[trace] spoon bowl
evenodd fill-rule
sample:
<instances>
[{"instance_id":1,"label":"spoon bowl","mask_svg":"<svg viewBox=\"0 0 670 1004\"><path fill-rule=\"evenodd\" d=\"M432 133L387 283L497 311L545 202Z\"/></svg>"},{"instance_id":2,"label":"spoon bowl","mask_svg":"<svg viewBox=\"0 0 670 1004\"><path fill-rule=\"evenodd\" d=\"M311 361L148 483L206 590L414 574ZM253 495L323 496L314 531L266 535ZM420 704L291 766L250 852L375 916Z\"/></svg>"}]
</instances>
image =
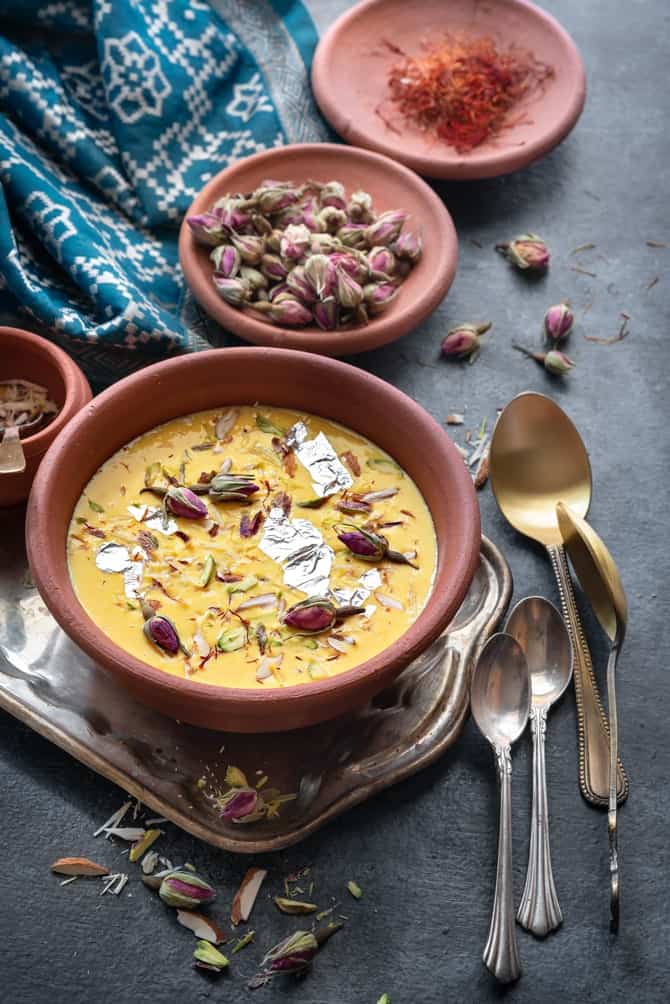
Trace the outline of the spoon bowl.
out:
<instances>
[{"instance_id":1,"label":"spoon bowl","mask_svg":"<svg viewBox=\"0 0 670 1004\"><path fill-rule=\"evenodd\" d=\"M560 544L562 539L556 515L556 502L561 499L582 517L588 512L591 496L591 467L585 446L574 424L554 401L542 394L526 392L515 397L501 414L493 433L490 451L490 475L492 488L501 511L510 524L521 533L545 545Z\"/></svg>"},{"instance_id":2,"label":"spoon bowl","mask_svg":"<svg viewBox=\"0 0 670 1004\"><path fill-rule=\"evenodd\" d=\"M507 747L517 740L526 726L530 709L530 688L527 664L523 651L515 639L506 634L498 633L491 637L482 651L474 671L471 687L471 709L478 728L494 747Z\"/></svg>"},{"instance_id":3,"label":"spoon bowl","mask_svg":"<svg viewBox=\"0 0 670 1004\"><path fill-rule=\"evenodd\" d=\"M535 707L548 707L560 698L571 680L573 663L570 639L562 617L554 605L543 597L533 596L524 599L517 604L510 615L505 629L506 633L516 639L525 655L531 684L531 704Z\"/></svg>"},{"instance_id":4,"label":"spoon bowl","mask_svg":"<svg viewBox=\"0 0 670 1004\"><path fill-rule=\"evenodd\" d=\"M627 621L627 601L616 563L603 541L587 522L563 503L559 502L556 508L558 524L567 551L580 583L604 632L613 643L619 635L619 643L623 642Z\"/></svg>"}]
</instances>

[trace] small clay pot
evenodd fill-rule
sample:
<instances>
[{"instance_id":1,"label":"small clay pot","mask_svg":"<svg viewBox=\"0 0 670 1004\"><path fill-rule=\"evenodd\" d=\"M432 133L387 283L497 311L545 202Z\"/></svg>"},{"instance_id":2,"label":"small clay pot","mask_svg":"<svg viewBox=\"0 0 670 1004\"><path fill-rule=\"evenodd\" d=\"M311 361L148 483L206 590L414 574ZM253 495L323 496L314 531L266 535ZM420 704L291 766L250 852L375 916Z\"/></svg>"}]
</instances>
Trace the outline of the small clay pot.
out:
<instances>
[{"instance_id":1,"label":"small clay pot","mask_svg":"<svg viewBox=\"0 0 670 1004\"><path fill-rule=\"evenodd\" d=\"M0 474L0 508L22 503L28 497L34 477L42 458L58 434L74 416L92 397L90 386L80 368L63 350L36 334L12 327L0 327L0 381L24 379L46 387L50 397L60 408L58 414L47 424L34 434L21 439L27 466L22 473Z\"/></svg>"},{"instance_id":2,"label":"small clay pot","mask_svg":"<svg viewBox=\"0 0 670 1004\"><path fill-rule=\"evenodd\" d=\"M298 144L278 148L240 159L213 178L196 198L186 216L204 213L219 199L232 192L251 192L268 178L300 184L310 179L321 181L339 180L349 194L358 189L370 192L376 212L400 208L410 214L404 229L420 234L423 241L422 257L403 282L397 295L384 312L366 324L334 331L323 331L316 325L299 328L282 327L230 306L221 298L212 281L213 265L209 257L211 249L196 243L186 220L182 224L179 241L179 255L185 278L195 298L207 313L225 329L253 344L297 349L333 356L342 356L370 350L397 339L408 333L434 312L448 292L454 277L458 255L458 242L453 222L443 202L428 185L411 170L380 154L337 144Z\"/></svg>"},{"instance_id":3,"label":"small clay pot","mask_svg":"<svg viewBox=\"0 0 670 1004\"><path fill-rule=\"evenodd\" d=\"M382 689L444 630L462 602L477 566L480 542L479 510L470 475L445 431L414 401L387 383L348 364L305 353L279 349L241 348L209 351L172 359L143 369L111 387L80 412L54 444L37 475L29 501L26 527L28 555L33 576L46 605L69 636L139 700L176 719L215 729L244 732L283 731L332 718L363 704ZM90 477L115 451L138 435L170 419L205 409L257 402L307 411L339 422L364 435L389 452L416 482L430 509L438 538L438 565L434 587L427 604L407 632L378 655L333 678L300 685L264 690L220 687L166 674L124 651L93 623L76 597L69 575L66 554L67 532L73 509Z\"/></svg>"}]
</instances>

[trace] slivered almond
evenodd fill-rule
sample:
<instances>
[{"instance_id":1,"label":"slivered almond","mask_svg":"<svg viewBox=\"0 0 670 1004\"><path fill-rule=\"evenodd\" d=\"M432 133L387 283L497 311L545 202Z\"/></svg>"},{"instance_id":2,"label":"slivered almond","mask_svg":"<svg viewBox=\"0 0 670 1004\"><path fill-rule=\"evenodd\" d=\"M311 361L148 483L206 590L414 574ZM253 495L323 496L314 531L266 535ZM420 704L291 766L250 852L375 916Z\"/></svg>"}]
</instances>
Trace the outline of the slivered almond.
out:
<instances>
[{"instance_id":1,"label":"slivered almond","mask_svg":"<svg viewBox=\"0 0 670 1004\"><path fill-rule=\"evenodd\" d=\"M251 867L246 873L234 898L231 909L231 922L236 926L242 921L246 922L251 913L261 886L267 874L266 870Z\"/></svg>"},{"instance_id":2,"label":"slivered almond","mask_svg":"<svg viewBox=\"0 0 670 1004\"><path fill-rule=\"evenodd\" d=\"M177 919L180 924L192 931L197 938L205 940L215 945L223 944L226 940L226 935L207 917L197 912L184 909L177 909Z\"/></svg>"},{"instance_id":3,"label":"slivered almond","mask_svg":"<svg viewBox=\"0 0 670 1004\"><path fill-rule=\"evenodd\" d=\"M50 869L54 873L72 876L101 876L109 874L109 869L86 858L78 857L65 857L58 860L51 864Z\"/></svg>"}]
</instances>

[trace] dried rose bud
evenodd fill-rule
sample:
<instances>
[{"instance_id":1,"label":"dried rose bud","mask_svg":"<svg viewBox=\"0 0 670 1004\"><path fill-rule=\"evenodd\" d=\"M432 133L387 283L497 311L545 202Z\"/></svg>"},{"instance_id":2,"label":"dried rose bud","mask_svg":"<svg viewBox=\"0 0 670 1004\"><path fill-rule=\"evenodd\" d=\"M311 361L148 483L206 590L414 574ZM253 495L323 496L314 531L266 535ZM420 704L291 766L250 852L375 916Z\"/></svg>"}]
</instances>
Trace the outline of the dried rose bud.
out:
<instances>
[{"instance_id":1,"label":"dried rose bud","mask_svg":"<svg viewBox=\"0 0 670 1004\"><path fill-rule=\"evenodd\" d=\"M213 279L215 287L224 300L230 305L234 307L241 307L249 298L250 291L247 283L239 278L226 278L214 272Z\"/></svg>"},{"instance_id":2,"label":"dried rose bud","mask_svg":"<svg viewBox=\"0 0 670 1004\"><path fill-rule=\"evenodd\" d=\"M289 298L287 294L282 294L271 303L267 312L273 322L291 327L299 327L309 324L313 318L312 312L304 305L296 299Z\"/></svg>"},{"instance_id":3,"label":"dried rose bud","mask_svg":"<svg viewBox=\"0 0 670 1004\"><path fill-rule=\"evenodd\" d=\"M382 246L376 246L367 254L367 259L373 279L381 279L394 273L396 265L396 260L394 254L389 248Z\"/></svg>"},{"instance_id":4,"label":"dried rose bud","mask_svg":"<svg viewBox=\"0 0 670 1004\"><path fill-rule=\"evenodd\" d=\"M212 250L210 258L214 264L215 270L222 278L231 278L235 276L239 270L241 263L241 257L237 248L232 245L219 245Z\"/></svg>"},{"instance_id":5,"label":"dried rose bud","mask_svg":"<svg viewBox=\"0 0 670 1004\"><path fill-rule=\"evenodd\" d=\"M324 299L333 293L336 279L335 268L329 258L324 254L312 254L307 259L304 265L304 275L318 297Z\"/></svg>"},{"instance_id":6,"label":"dried rose bud","mask_svg":"<svg viewBox=\"0 0 670 1004\"><path fill-rule=\"evenodd\" d=\"M369 245L367 234L367 225L363 223L345 223L337 232L337 237L339 241L347 247L356 248L364 248Z\"/></svg>"},{"instance_id":7,"label":"dried rose bud","mask_svg":"<svg viewBox=\"0 0 670 1004\"><path fill-rule=\"evenodd\" d=\"M496 245L496 249L503 253L518 269L542 272L548 268L550 261L550 252L545 242L538 235L527 233L519 236L509 243L501 243Z\"/></svg>"},{"instance_id":8,"label":"dried rose bud","mask_svg":"<svg viewBox=\"0 0 670 1004\"><path fill-rule=\"evenodd\" d=\"M194 873L185 870L173 872L164 878L159 889L159 897L169 906L180 909L189 909L208 904L214 901L216 897L216 893L213 887Z\"/></svg>"},{"instance_id":9,"label":"dried rose bud","mask_svg":"<svg viewBox=\"0 0 670 1004\"><path fill-rule=\"evenodd\" d=\"M545 353L537 352L533 352L519 345L514 345L514 348L544 367L550 374L561 376L565 374L576 365L567 355L557 349L553 349Z\"/></svg>"},{"instance_id":10,"label":"dried rose bud","mask_svg":"<svg viewBox=\"0 0 670 1004\"><path fill-rule=\"evenodd\" d=\"M210 497L215 501L244 501L260 489L250 476L227 474L220 474L213 478L208 487Z\"/></svg>"},{"instance_id":11,"label":"dried rose bud","mask_svg":"<svg viewBox=\"0 0 670 1004\"><path fill-rule=\"evenodd\" d=\"M335 301L334 297L329 297L314 304L313 311L314 318L318 326L323 330L335 330L338 324L339 316L339 308Z\"/></svg>"},{"instance_id":12,"label":"dried rose bud","mask_svg":"<svg viewBox=\"0 0 670 1004\"><path fill-rule=\"evenodd\" d=\"M544 360L544 366L547 371L556 375L563 375L576 365L567 355L560 351L554 349L546 353Z\"/></svg>"},{"instance_id":13,"label":"dried rose bud","mask_svg":"<svg viewBox=\"0 0 670 1004\"><path fill-rule=\"evenodd\" d=\"M305 304L311 305L316 300L316 295L312 287L311 283L307 280L303 266L298 265L288 274L286 282L287 290Z\"/></svg>"},{"instance_id":14,"label":"dried rose bud","mask_svg":"<svg viewBox=\"0 0 670 1004\"><path fill-rule=\"evenodd\" d=\"M335 605L328 600L320 597L311 597L294 605L287 610L284 616L284 623L288 626L305 633L319 633L332 628L337 619L337 613Z\"/></svg>"},{"instance_id":15,"label":"dried rose bud","mask_svg":"<svg viewBox=\"0 0 670 1004\"><path fill-rule=\"evenodd\" d=\"M145 620L143 627L144 633L148 640L158 648L170 655L175 655L181 648L179 637L176 629L171 620L164 616L154 614Z\"/></svg>"},{"instance_id":16,"label":"dried rose bud","mask_svg":"<svg viewBox=\"0 0 670 1004\"><path fill-rule=\"evenodd\" d=\"M351 195L346 208L348 215L352 222L368 223L372 221L372 197L366 191L358 190Z\"/></svg>"},{"instance_id":17,"label":"dried rose bud","mask_svg":"<svg viewBox=\"0 0 670 1004\"><path fill-rule=\"evenodd\" d=\"M337 535L339 540L356 556L366 561L378 561L384 558L388 551L388 541L384 536L360 529L349 530Z\"/></svg>"},{"instance_id":18,"label":"dried rose bud","mask_svg":"<svg viewBox=\"0 0 670 1004\"><path fill-rule=\"evenodd\" d=\"M264 254L261 259L260 270L271 280L277 282L283 282L288 274L288 270L277 254Z\"/></svg>"},{"instance_id":19,"label":"dried rose bud","mask_svg":"<svg viewBox=\"0 0 670 1004\"><path fill-rule=\"evenodd\" d=\"M557 344L568 336L572 330L574 322L574 315L566 304L562 303L551 307L546 312L544 318L544 330L547 340L551 343Z\"/></svg>"},{"instance_id":20,"label":"dried rose bud","mask_svg":"<svg viewBox=\"0 0 670 1004\"><path fill-rule=\"evenodd\" d=\"M365 257L359 253L356 254L348 252L336 252L330 255L330 259L332 263L343 270L359 283L362 284L368 280L370 271Z\"/></svg>"},{"instance_id":21,"label":"dried rose bud","mask_svg":"<svg viewBox=\"0 0 670 1004\"><path fill-rule=\"evenodd\" d=\"M270 234L266 238L266 245L268 252L279 256L282 236L283 238L283 231L277 229L273 229Z\"/></svg>"},{"instance_id":22,"label":"dried rose bud","mask_svg":"<svg viewBox=\"0 0 670 1004\"><path fill-rule=\"evenodd\" d=\"M298 972L304 970L315 956L319 948L319 944L312 932L297 931L272 948L265 956L262 964L264 968L268 968L272 972Z\"/></svg>"},{"instance_id":23,"label":"dried rose bud","mask_svg":"<svg viewBox=\"0 0 670 1004\"><path fill-rule=\"evenodd\" d=\"M468 323L461 324L450 330L442 341L441 349L442 355L448 358L467 358L480 349L480 336L490 329L491 323L487 322L479 325Z\"/></svg>"},{"instance_id":24,"label":"dried rose bud","mask_svg":"<svg viewBox=\"0 0 670 1004\"><path fill-rule=\"evenodd\" d=\"M331 234L323 233L313 233L311 241L310 250L312 254L324 254L328 255L342 248L339 240Z\"/></svg>"},{"instance_id":25,"label":"dried rose bud","mask_svg":"<svg viewBox=\"0 0 670 1004\"><path fill-rule=\"evenodd\" d=\"M257 269L250 266L242 266L240 269L240 278L247 283L248 287L251 291L256 292L267 288L268 284L267 277Z\"/></svg>"},{"instance_id":26,"label":"dried rose bud","mask_svg":"<svg viewBox=\"0 0 670 1004\"><path fill-rule=\"evenodd\" d=\"M281 285L286 286L272 299L272 303L277 304L287 301L292 303L296 301L297 298L295 293L288 285L288 280L287 283ZM269 308L265 312L270 314Z\"/></svg>"},{"instance_id":27,"label":"dried rose bud","mask_svg":"<svg viewBox=\"0 0 670 1004\"><path fill-rule=\"evenodd\" d=\"M404 224L408 217L407 213L401 210L391 210L381 214L375 221L366 228L366 239L368 246L385 245L391 244L397 240Z\"/></svg>"},{"instance_id":28,"label":"dried rose bud","mask_svg":"<svg viewBox=\"0 0 670 1004\"><path fill-rule=\"evenodd\" d=\"M355 527L350 531L339 533L338 538L355 556L367 561L378 561L385 558L395 563L407 564L416 567L411 559L401 552L390 549L388 540L385 536ZM339 616L347 616L343 612L343 607L338 612Z\"/></svg>"},{"instance_id":29,"label":"dried rose bud","mask_svg":"<svg viewBox=\"0 0 670 1004\"><path fill-rule=\"evenodd\" d=\"M250 224L258 235L267 237L272 233L273 229L272 225L266 216L256 213L252 213L249 219Z\"/></svg>"},{"instance_id":30,"label":"dried rose bud","mask_svg":"<svg viewBox=\"0 0 670 1004\"><path fill-rule=\"evenodd\" d=\"M199 244L213 247L222 242L225 237L224 231L219 216L211 212L190 216L185 219L195 241Z\"/></svg>"},{"instance_id":31,"label":"dried rose bud","mask_svg":"<svg viewBox=\"0 0 670 1004\"><path fill-rule=\"evenodd\" d=\"M347 218L346 213L342 210L331 206L327 206L319 212L318 218L326 231L331 234L337 234L341 228L347 223Z\"/></svg>"},{"instance_id":32,"label":"dried rose bud","mask_svg":"<svg viewBox=\"0 0 670 1004\"><path fill-rule=\"evenodd\" d=\"M225 798L222 805L221 818L228 820L237 820L251 814L256 808L259 796L255 789L247 788L234 788Z\"/></svg>"},{"instance_id":33,"label":"dried rose bud","mask_svg":"<svg viewBox=\"0 0 670 1004\"><path fill-rule=\"evenodd\" d=\"M291 187L285 187L280 183L273 183L272 185L260 187L252 194L255 200L258 208L262 214L273 214L295 203L298 198L298 193Z\"/></svg>"},{"instance_id":34,"label":"dried rose bud","mask_svg":"<svg viewBox=\"0 0 670 1004\"><path fill-rule=\"evenodd\" d=\"M420 259L422 252L422 239L417 235L410 232L401 233L393 246L394 254L398 257L413 263Z\"/></svg>"},{"instance_id":35,"label":"dried rose bud","mask_svg":"<svg viewBox=\"0 0 670 1004\"><path fill-rule=\"evenodd\" d=\"M312 233L319 233L324 231L324 225L319 217L320 209L318 201L315 197L310 197L303 205L303 222Z\"/></svg>"},{"instance_id":36,"label":"dried rose bud","mask_svg":"<svg viewBox=\"0 0 670 1004\"><path fill-rule=\"evenodd\" d=\"M345 271L338 268L336 271L336 276L335 299L343 309L348 310L355 308L362 301L363 295L363 288Z\"/></svg>"},{"instance_id":37,"label":"dried rose bud","mask_svg":"<svg viewBox=\"0 0 670 1004\"><path fill-rule=\"evenodd\" d=\"M232 234L231 240L235 248L239 251L242 261L248 265L255 265L260 263L264 255L265 249L265 238L253 235L240 235Z\"/></svg>"},{"instance_id":38,"label":"dried rose bud","mask_svg":"<svg viewBox=\"0 0 670 1004\"><path fill-rule=\"evenodd\" d=\"M292 224L286 228L280 242L280 253L282 257L295 261L299 261L303 256L309 247L311 239L311 233L307 226L303 224Z\"/></svg>"},{"instance_id":39,"label":"dried rose bud","mask_svg":"<svg viewBox=\"0 0 670 1004\"><path fill-rule=\"evenodd\" d=\"M346 210L346 193L343 185L338 181L332 180L320 187L320 199L322 207L333 207L339 210Z\"/></svg>"},{"instance_id":40,"label":"dried rose bud","mask_svg":"<svg viewBox=\"0 0 670 1004\"><path fill-rule=\"evenodd\" d=\"M399 288L390 283L383 283L369 284L364 287L363 291L365 304L370 315L373 316L382 313L390 304L397 294Z\"/></svg>"},{"instance_id":41,"label":"dried rose bud","mask_svg":"<svg viewBox=\"0 0 670 1004\"><path fill-rule=\"evenodd\" d=\"M192 519L199 519L206 518L208 514L207 507L194 491L188 488L170 485L165 493L165 505L175 516Z\"/></svg>"},{"instance_id":42,"label":"dried rose bud","mask_svg":"<svg viewBox=\"0 0 670 1004\"><path fill-rule=\"evenodd\" d=\"M284 231L291 225L302 225L304 221L302 209L299 205L293 205L282 210L273 217L274 226Z\"/></svg>"},{"instance_id":43,"label":"dried rose bud","mask_svg":"<svg viewBox=\"0 0 670 1004\"><path fill-rule=\"evenodd\" d=\"M231 208L229 209L217 210L222 226L232 231L237 231L241 230L249 224L250 220L249 214L238 208Z\"/></svg>"},{"instance_id":44,"label":"dried rose bud","mask_svg":"<svg viewBox=\"0 0 670 1004\"><path fill-rule=\"evenodd\" d=\"M269 291L268 297L271 303L276 299L282 294L287 293L291 293L287 283L283 282L271 287Z\"/></svg>"}]
</instances>

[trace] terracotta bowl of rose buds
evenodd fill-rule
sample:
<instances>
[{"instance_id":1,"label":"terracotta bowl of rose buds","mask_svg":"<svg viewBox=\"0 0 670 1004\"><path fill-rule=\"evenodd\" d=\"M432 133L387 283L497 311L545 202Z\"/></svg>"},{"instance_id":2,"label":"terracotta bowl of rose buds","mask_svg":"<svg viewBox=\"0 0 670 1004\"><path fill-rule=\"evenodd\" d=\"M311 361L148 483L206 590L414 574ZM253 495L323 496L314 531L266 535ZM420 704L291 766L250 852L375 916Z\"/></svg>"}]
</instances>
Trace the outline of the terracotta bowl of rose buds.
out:
<instances>
[{"instance_id":1,"label":"terracotta bowl of rose buds","mask_svg":"<svg viewBox=\"0 0 670 1004\"><path fill-rule=\"evenodd\" d=\"M243 159L217 175L197 197L182 223L179 246L181 264L189 287L201 307L224 328L253 344L293 348L336 356L373 349L407 334L437 308L453 281L457 260L457 239L451 216L433 190L410 170L384 156L364 150L330 144L305 144L274 149Z\"/></svg>"},{"instance_id":2,"label":"terracotta bowl of rose buds","mask_svg":"<svg viewBox=\"0 0 670 1004\"><path fill-rule=\"evenodd\" d=\"M29 500L26 530L28 555L34 581L50 611L69 637L138 700L176 719L212 729L242 732L275 732L298 728L332 718L362 705L384 688L443 632L461 605L478 563L480 540L479 512L471 477L445 431L412 399L373 375L337 360L291 350L242 347L209 351L172 359L148 367L116 383L84 408L61 432L39 468ZM339 675L309 683L269 689L232 688L200 683L194 678L166 673L129 654L98 628L76 596L69 574L66 553L67 533L73 510L91 476L117 450L137 436L173 418L204 410L257 402L309 412L344 424L386 450L413 478L431 511L437 539L437 570L431 594L412 626L382 652Z\"/></svg>"}]
</instances>

